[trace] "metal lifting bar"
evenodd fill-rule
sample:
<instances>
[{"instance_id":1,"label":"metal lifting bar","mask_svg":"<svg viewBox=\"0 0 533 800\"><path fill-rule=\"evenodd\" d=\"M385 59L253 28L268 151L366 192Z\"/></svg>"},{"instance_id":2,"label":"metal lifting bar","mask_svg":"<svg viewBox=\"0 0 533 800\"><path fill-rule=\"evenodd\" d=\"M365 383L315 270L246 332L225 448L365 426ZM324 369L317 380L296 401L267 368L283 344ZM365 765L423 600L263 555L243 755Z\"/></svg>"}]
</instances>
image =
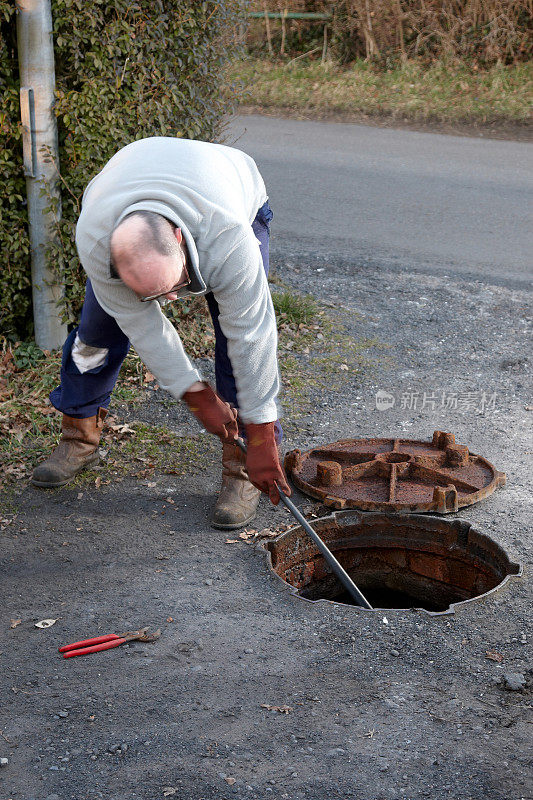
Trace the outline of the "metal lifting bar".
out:
<instances>
[{"instance_id":1,"label":"metal lifting bar","mask_svg":"<svg viewBox=\"0 0 533 800\"><path fill-rule=\"evenodd\" d=\"M278 486L278 491L282 502L306 532L317 547L330 567L334 574L350 595L355 605L371 610L373 608L332 553L327 546L309 524L298 509L287 496ZM243 452L248 452L243 439L237 438L236 443Z\"/></svg>"}]
</instances>

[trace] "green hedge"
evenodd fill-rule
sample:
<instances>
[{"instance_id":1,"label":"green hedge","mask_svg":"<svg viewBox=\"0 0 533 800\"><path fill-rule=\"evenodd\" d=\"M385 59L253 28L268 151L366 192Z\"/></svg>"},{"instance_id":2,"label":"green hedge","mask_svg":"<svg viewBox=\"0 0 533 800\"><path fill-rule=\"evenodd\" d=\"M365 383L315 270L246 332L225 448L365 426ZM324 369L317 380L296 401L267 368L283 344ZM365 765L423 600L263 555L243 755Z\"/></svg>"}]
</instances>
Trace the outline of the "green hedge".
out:
<instances>
[{"instance_id":1,"label":"green hedge","mask_svg":"<svg viewBox=\"0 0 533 800\"><path fill-rule=\"evenodd\" d=\"M200 1L189 0L52 0L56 70L56 111L59 135L62 208L59 243L50 254L50 261L66 288L64 314L70 322L77 317L83 297L84 277L75 252L74 231L84 187L118 149L133 140L156 134L213 140L220 134L221 120L228 107L228 92L221 77L227 47L226 36L242 12L243 0ZM32 334L31 283L20 122L18 65L14 3L0 0L0 179L3 188L0 197L0 332L13 338L28 339Z\"/></svg>"}]
</instances>

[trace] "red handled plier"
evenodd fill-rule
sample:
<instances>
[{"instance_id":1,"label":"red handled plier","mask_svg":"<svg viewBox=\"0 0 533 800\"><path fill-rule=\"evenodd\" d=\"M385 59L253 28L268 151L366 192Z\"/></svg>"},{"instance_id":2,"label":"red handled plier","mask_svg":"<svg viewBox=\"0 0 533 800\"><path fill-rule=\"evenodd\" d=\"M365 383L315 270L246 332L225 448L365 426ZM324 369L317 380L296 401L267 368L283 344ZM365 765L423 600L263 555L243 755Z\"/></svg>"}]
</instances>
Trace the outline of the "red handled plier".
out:
<instances>
[{"instance_id":1,"label":"red handled plier","mask_svg":"<svg viewBox=\"0 0 533 800\"><path fill-rule=\"evenodd\" d=\"M58 652L62 653L64 658L69 658L88 654L117 647L127 642L136 640L146 642L153 642L160 637L160 630L155 631L153 634L148 634L149 627L145 627L137 631L129 632L120 635L114 634L105 635L85 640L80 641L60 647Z\"/></svg>"}]
</instances>

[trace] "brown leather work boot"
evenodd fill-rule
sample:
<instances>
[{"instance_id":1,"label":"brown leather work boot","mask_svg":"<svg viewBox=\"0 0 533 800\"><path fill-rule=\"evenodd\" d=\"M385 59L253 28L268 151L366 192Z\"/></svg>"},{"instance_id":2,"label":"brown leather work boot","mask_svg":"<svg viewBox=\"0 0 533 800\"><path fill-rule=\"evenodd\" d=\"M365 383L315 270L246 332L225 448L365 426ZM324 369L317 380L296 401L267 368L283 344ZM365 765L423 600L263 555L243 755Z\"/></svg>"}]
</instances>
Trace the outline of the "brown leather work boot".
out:
<instances>
[{"instance_id":1,"label":"brown leather work boot","mask_svg":"<svg viewBox=\"0 0 533 800\"><path fill-rule=\"evenodd\" d=\"M242 527L252 520L255 516L261 493L250 482L245 468L246 456L236 445L226 442L223 446L222 461L223 467L221 488L211 521L212 528L233 530Z\"/></svg>"},{"instance_id":2,"label":"brown leather work boot","mask_svg":"<svg viewBox=\"0 0 533 800\"><path fill-rule=\"evenodd\" d=\"M78 473L87 467L97 464L99 460L98 447L107 410L101 407L96 415L88 418L78 419L63 414L62 433L59 443L48 459L34 469L32 480L33 485L46 488L58 487L66 484Z\"/></svg>"}]
</instances>

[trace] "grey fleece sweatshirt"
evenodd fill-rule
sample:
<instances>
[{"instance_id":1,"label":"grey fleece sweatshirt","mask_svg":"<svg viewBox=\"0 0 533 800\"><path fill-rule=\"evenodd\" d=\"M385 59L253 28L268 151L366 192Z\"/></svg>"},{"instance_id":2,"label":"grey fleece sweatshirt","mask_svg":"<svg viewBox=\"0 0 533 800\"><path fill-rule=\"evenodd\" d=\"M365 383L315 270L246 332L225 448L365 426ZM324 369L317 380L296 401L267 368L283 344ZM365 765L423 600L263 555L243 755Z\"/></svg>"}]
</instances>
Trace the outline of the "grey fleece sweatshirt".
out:
<instances>
[{"instance_id":1,"label":"grey fleece sweatshirt","mask_svg":"<svg viewBox=\"0 0 533 800\"><path fill-rule=\"evenodd\" d=\"M258 423L274 421L277 417L276 399L279 389L277 358L277 334L273 306L262 264L260 247L250 225L267 198L265 185L254 161L241 151L221 145L175 138L154 137L137 141L120 150L89 184L83 196L82 209L76 229L76 243L81 262L90 279L99 304L118 324L162 387L178 399L200 376L185 353L177 331L164 315L157 301L142 303L121 280L112 278L110 272L110 239L113 229L128 214L137 210L153 211L164 216L181 228L190 254L191 295L212 291L219 305L221 328L228 341L228 352L235 376L239 408L244 421Z\"/></svg>"}]
</instances>

